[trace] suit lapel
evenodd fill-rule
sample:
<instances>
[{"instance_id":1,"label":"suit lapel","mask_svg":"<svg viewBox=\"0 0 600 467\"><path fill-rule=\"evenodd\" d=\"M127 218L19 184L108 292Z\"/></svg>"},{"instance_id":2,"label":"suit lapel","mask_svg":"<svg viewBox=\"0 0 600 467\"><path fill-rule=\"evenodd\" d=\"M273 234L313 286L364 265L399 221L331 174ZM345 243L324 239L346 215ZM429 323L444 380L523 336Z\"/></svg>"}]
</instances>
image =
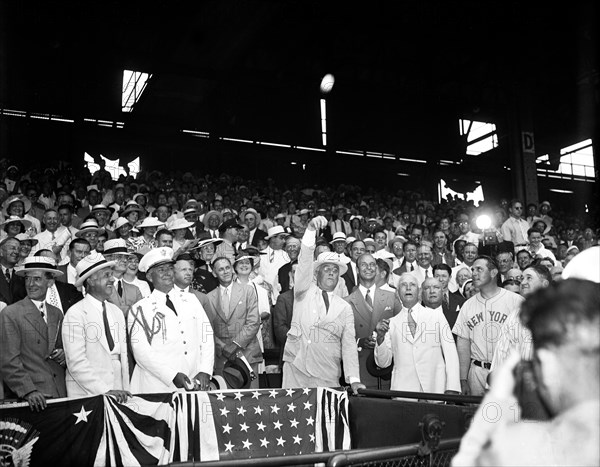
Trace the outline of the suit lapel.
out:
<instances>
[{"instance_id":1,"label":"suit lapel","mask_svg":"<svg viewBox=\"0 0 600 467\"><path fill-rule=\"evenodd\" d=\"M232 285L230 300L229 307L230 315L228 316L233 316L233 313L240 299L242 291L242 287L237 283L235 281Z\"/></svg>"},{"instance_id":2,"label":"suit lapel","mask_svg":"<svg viewBox=\"0 0 600 467\"><path fill-rule=\"evenodd\" d=\"M358 289L351 294L350 298L353 304L359 315L366 323L368 325L371 323L372 315L370 311L368 310L367 305L362 295L361 291Z\"/></svg>"},{"instance_id":3,"label":"suit lapel","mask_svg":"<svg viewBox=\"0 0 600 467\"><path fill-rule=\"evenodd\" d=\"M56 344L58 337L60 320L62 315L59 309L51 305L47 304L46 308L47 312L48 322L48 353L52 352L56 346Z\"/></svg>"},{"instance_id":4,"label":"suit lapel","mask_svg":"<svg viewBox=\"0 0 600 467\"><path fill-rule=\"evenodd\" d=\"M213 309L214 307L216 313L223 321L227 323L229 321L228 320L223 312L222 308L221 291L219 286L217 286L217 288L212 292L211 292L213 300Z\"/></svg>"},{"instance_id":5,"label":"suit lapel","mask_svg":"<svg viewBox=\"0 0 600 467\"><path fill-rule=\"evenodd\" d=\"M30 322L33 328L48 342L48 327L45 322L41 315L40 311L33 303L28 297L25 301L25 305L26 309L24 315L25 319Z\"/></svg>"}]
</instances>

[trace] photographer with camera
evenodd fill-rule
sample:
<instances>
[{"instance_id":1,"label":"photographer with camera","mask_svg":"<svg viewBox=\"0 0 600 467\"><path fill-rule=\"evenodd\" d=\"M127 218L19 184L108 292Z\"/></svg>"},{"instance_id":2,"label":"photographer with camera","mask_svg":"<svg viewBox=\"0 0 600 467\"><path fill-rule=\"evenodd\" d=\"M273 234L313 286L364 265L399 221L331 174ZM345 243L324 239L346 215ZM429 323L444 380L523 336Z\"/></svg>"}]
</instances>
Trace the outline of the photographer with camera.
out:
<instances>
[{"instance_id":1,"label":"photographer with camera","mask_svg":"<svg viewBox=\"0 0 600 467\"><path fill-rule=\"evenodd\" d=\"M567 279L539 290L528 296L521 309L520 320L531 332L533 339L532 377L537 394L551 412L551 419L547 421L525 422L520 420L520 407L513 394L518 383L513 374L520 366L519 352L513 351L495 373L490 390L483 400L468 431L462 439L459 451L452 461L452 466L559 465L600 465L600 459L600 329L600 288L593 281L578 279Z\"/></svg>"}]
</instances>

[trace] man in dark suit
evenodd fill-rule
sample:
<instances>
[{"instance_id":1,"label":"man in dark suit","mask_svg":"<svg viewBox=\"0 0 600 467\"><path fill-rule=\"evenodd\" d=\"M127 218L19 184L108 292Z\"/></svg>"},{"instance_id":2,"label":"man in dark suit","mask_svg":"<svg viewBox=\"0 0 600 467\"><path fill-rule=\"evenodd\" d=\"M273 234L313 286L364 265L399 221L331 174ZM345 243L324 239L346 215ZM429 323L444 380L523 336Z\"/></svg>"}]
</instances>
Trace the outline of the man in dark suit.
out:
<instances>
[{"instance_id":1,"label":"man in dark suit","mask_svg":"<svg viewBox=\"0 0 600 467\"><path fill-rule=\"evenodd\" d=\"M433 267L433 274L440 282L442 286L442 307L443 313L451 329L452 329L456 320L461 307L465 301L465 298L458 292L451 292L448 290L448 286L451 276L452 269L446 264L438 264ZM453 334L455 339L456 341L456 335Z\"/></svg>"},{"instance_id":2,"label":"man in dark suit","mask_svg":"<svg viewBox=\"0 0 600 467\"><path fill-rule=\"evenodd\" d=\"M242 353L252 367L254 372L258 376L258 365L263 359L257 335L260 330L260 320L257 295L252 285L241 284L233 281L233 270L231 262L225 257L214 258L212 265L213 273L219 282L219 286L208 294L209 299L215 312L214 318L209 317L213 328L216 349L215 354L215 373L222 376L224 364L228 360L234 361L238 353ZM258 388L258 377L251 382L251 388Z\"/></svg>"},{"instance_id":3,"label":"man in dark suit","mask_svg":"<svg viewBox=\"0 0 600 467\"><path fill-rule=\"evenodd\" d=\"M20 241L14 237L5 237L0 243L0 264L2 272L0 276L0 301L10 305L26 297L27 294L23 277L16 275L14 269L19 259Z\"/></svg>"},{"instance_id":4,"label":"man in dark suit","mask_svg":"<svg viewBox=\"0 0 600 467\"><path fill-rule=\"evenodd\" d=\"M66 397L64 363L65 359L61 337L62 314L60 310L45 302L48 286L54 282L54 277L62 273L57 271L54 260L49 258L32 256L25 259L23 266L16 274L24 277L27 297L5 308L0 314L0 373L6 385L6 396L24 399L29 403L31 410L39 411L46 409L46 398Z\"/></svg>"},{"instance_id":5,"label":"man in dark suit","mask_svg":"<svg viewBox=\"0 0 600 467\"><path fill-rule=\"evenodd\" d=\"M277 299L273 311L273 324L274 332L277 344L280 346L280 355L279 364L282 368L283 349L284 350L287 339L287 333L290 328L293 314L294 292L294 277L297 266L297 261L293 263L287 263L291 265L288 272L288 278L289 290L281 293Z\"/></svg>"},{"instance_id":6,"label":"man in dark suit","mask_svg":"<svg viewBox=\"0 0 600 467\"><path fill-rule=\"evenodd\" d=\"M418 265L416 261L418 244L412 240L409 240L404 243L403 248L404 258L402 263L400 267L393 270L392 273L392 280L397 289L398 287L398 282L401 275L406 272L412 272L416 270Z\"/></svg>"},{"instance_id":7,"label":"man in dark suit","mask_svg":"<svg viewBox=\"0 0 600 467\"><path fill-rule=\"evenodd\" d=\"M83 238L74 238L69 245L68 254L69 261L67 264L59 265L57 269L63 273L63 275L57 278L55 282L60 282L74 284L77 280L76 267L80 260L89 254L91 250L91 247L88 241Z\"/></svg>"},{"instance_id":8,"label":"man in dark suit","mask_svg":"<svg viewBox=\"0 0 600 467\"><path fill-rule=\"evenodd\" d=\"M267 233L259 228L261 221L261 217L255 209L250 208L243 213L242 222L248 226L249 232L249 237L248 241L253 247L258 247L258 241L266 238Z\"/></svg>"},{"instance_id":9,"label":"man in dark suit","mask_svg":"<svg viewBox=\"0 0 600 467\"><path fill-rule=\"evenodd\" d=\"M373 333L379 320L392 318L402 310L402 304L395 293L382 290L376 286L376 282L378 270L375 258L369 254L362 254L357 261L359 284L355 289L345 300L351 305L354 315L355 332L357 340L361 382L369 389L389 389L389 380L379 380L367 371L367 361L375 346L375 339Z\"/></svg>"},{"instance_id":10,"label":"man in dark suit","mask_svg":"<svg viewBox=\"0 0 600 467\"><path fill-rule=\"evenodd\" d=\"M353 241L350 247L350 257L351 261L348 265L347 271L341 276L344 280L349 294L351 294L355 288L358 284L358 278L357 259L366 251L364 242L358 239Z\"/></svg>"},{"instance_id":11,"label":"man in dark suit","mask_svg":"<svg viewBox=\"0 0 600 467\"><path fill-rule=\"evenodd\" d=\"M285 292L291 288L289 277L290 277L289 273L292 269L292 264L297 264L297 260L300 250L300 240L297 238L292 236L288 236L285 242L284 250L287 252L291 262L285 264L279 268L278 275L278 281L281 288L281 293Z\"/></svg>"}]
</instances>

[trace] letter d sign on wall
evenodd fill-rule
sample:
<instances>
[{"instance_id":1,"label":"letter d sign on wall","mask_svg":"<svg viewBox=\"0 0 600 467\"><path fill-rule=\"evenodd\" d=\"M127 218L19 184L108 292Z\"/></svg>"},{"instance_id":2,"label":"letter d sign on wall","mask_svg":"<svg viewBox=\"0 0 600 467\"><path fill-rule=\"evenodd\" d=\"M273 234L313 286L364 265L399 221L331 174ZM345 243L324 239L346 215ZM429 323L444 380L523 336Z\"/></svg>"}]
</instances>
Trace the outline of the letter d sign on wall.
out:
<instances>
[{"instance_id":1,"label":"letter d sign on wall","mask_svg":"<svg viewBox=\"0 0 600 467\"><path fill-rule=\"evenodd\" d=\"M533 132L522 132L522 149L523 153L535 154L534 141L534 136Z\"/></svg>"}]
</instances>

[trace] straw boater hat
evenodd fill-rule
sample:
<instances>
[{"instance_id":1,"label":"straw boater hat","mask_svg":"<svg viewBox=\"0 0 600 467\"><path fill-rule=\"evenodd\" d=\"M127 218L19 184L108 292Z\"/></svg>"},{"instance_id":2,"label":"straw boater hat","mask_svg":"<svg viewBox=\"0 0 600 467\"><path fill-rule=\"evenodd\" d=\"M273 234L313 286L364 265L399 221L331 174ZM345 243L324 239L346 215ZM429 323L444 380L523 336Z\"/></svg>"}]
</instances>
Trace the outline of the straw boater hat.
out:
<instances>
[{"instance_id":1,"label":"straw boater hat","mask_svg":"<svg viewBox=\"0 0 600 467\"><path fill-rule=\"evenodd\" d=\"M54 259L48 257L36 256L29 256L25 258L21 268L19 270L15 270L15 273L19 276L23 276L29 271L38 271L51 273L55 278L63 275L63 272L58 270Z\"/></svg>"},{"instance_id":2,"label":"straw boater hat","mask_svg":"<svg viewBox=\"0 0 600 467\"><path fill-rule=\"evenodd\" d=\"M114 261L107 261L102 254L96 253L98 254L91 254L80 260L76 267L77 279L74 285L78 287L82 286L86 279L96 272L108 267L112 267L117 263Z\"/></svg>"},{"instance_id":3,"label":"straw boater hat","mask_svg":"<svg viewBox=\"0 0 600 467\"><path fill-rule=\"evenodd\" d=\"M30 221L23 218L21 218L17 216L9 216L1 225L0 223L0 227L5 228L8 224L15 223L20 223L25 227L23 228L27 229L31 226L31 222Z\"/></svg>"},{"instance_id":4,"label":"straw boater hat","mask_svg":"<svg viewBox=\"0 0 600 467\"><path fill-rule=\"evenodd\" d=\"M253 208L249 208L247 209L241 213L241 219L244 220L247 214L250 214L254 216L255 218L256 223L259 224L261 221L261 217L259 213L254 209Z\"/></svg>"},{"instance_id":5,"label":"straw boater hat","mask_svg":"<svg viewBox=\"0 0 600 467\"><path fill-rule=\"evenodd\" d=\"M133 253L130 252L127 247L127 242L123 239L117 238L119 239L113 239L105 241L103 255L118 254L122 254L130 256L133 256Z\"/></svg>"},{"instance_id":6,"label":"straw boater hat","mask_svg":"<svg viewBox=\"0 0 600 467\"><path fill-rule=\"evenodd\" d=\"M174 264L173 255L173 249L168 247L160 247L158 248L153 248L141 258L138 268L140 272L145 273L149 271L153 267L163 264Z\"/></svg>"},{"instance_id":7,"label":"straw boater hat","mask_svg":"<svg viewBox=\"0 0 600 467\"><path fill-rule=\"evenodd\" d=\"M104 233L105 229L99 227L97 221L94 219L89 219L84 222L80 225L80 230L75 233L76 238L82 237L84 234L95 231L98 234Z\"/></svg>"},{"instance_id":8,"label":"straw boater hat","mask_svg":"<svg viewBox=\"0 0 600 467\"><path fill-rule=\"evenodd\" d=\"M107 215L111 215L113 211L113 209L111 208L109 208L103 204L97 204L93 206L90 212L92 214L103 211L107 213Z\"/></svg>"},{"instance_id":9,"label":"straw boater hat","mask_svg":"<svg viewBox=\"0 0 600 467\"><path fill-rule=\"evenodd\" d=\"M287 236L291 234L285 230L282 226L278 225L268 229L268 235L264 239L268 240L276 235L283 234Z\"/></svg>"},{"instance_id":10,"label":"straw boater hat","mask_svg":"<svg viewBox=\"0 0 600 467\"><path fill-rule=\"evenodd\" d=\"M318 258L314 263L314 268L315 274L320 268L320 267L326 264L331 264L335 265L339 267L339 276L343 275L347 270L348 267L346 263L342 262L341 256L336 253L327 251L319 254Z\"/></svg>"},{"instance_id":11,"label":"straw boater hat","mask_svg":"<svg viewBox=\"0 0 600 467\"><path fill-rule=\"evenodd\" d=\"M31 204L30 200L26 197L22 195L13 195L5 200L2 205L4 212L5 216L8 216L8 210L11 204L15 202L20 201L24 204L24 213L27 213L31 208Z\"/></svg>"},{"instance_id":12,"label":"straw boater hat","mask_svg":"<svg viewBox=\"0 0 600 467\"><path fill-rule=\"evenodd\" d=\"M200 249L205 246L212 243L215 247L224 241L223 239L219 238L208 238L200 241L192 248L190 248L190 250L195 249Z\"/></svg>"}]
</instances>

